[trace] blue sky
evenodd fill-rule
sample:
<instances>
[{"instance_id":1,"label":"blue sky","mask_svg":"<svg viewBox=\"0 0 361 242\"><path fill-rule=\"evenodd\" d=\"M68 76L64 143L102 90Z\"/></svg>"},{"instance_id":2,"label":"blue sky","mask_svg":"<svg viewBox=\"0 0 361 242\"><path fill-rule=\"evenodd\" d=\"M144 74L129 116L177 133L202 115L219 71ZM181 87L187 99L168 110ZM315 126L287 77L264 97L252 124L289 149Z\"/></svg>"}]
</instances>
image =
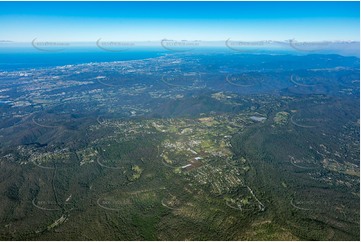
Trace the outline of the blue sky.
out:
<instances>
[{"instance_id":1,"label":"blue sky","mask_svg":"<svg viewBox=\"0 0 361 242\"><path fill-rule=\"evenodd\" d=\"M340 40L359 40L360 31L359 20L360 16L359 2L0 2L0 40L6 40L27 42L37 38L45 41L94 41L100 38L108 40L157 41L164 38L179 40L224 40L229 38L236 40L278 40L295 39L299 41Z\"/></svg>"}]
</instances>

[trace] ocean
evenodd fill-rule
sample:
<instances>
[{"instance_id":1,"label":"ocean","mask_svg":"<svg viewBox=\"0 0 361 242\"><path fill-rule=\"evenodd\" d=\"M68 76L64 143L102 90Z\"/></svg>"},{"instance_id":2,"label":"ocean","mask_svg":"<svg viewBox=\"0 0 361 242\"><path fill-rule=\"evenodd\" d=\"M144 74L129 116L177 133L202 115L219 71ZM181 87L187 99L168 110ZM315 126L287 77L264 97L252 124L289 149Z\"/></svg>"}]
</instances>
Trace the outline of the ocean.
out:
<instances>
[{"instance_id":1,"label":"ocean","mask_svg":"<svg viewBox=\"0 0 361 242\"><path fill-rule=\"evenodd\" d=\"M0 71L18 71L27 69L52 67L56 66L80 64L95 62L107 62L129 60L134 60L158 57L170 52L160 48L142 48L116 52L110 52L104 51L95 47L93 48L74 48L58 52L50 52L40 51L30 47L14 48L5 48L0 46Z\"/></svg>"}]
</instances>

